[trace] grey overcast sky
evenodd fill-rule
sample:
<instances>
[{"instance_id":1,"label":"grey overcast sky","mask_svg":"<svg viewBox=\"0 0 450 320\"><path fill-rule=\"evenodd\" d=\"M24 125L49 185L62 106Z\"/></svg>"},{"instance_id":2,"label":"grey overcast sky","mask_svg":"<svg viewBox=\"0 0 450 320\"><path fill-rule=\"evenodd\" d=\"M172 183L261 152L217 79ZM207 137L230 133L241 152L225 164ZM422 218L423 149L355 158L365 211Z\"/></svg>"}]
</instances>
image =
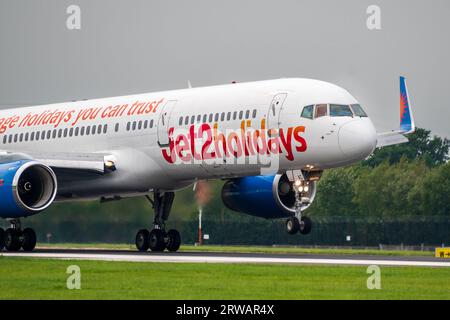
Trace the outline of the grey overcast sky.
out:
<instances>
[{"instance_id":1,"label":"grey overcast sky","mask_svg":"<svg viewBox=\"0 0 450 320\"><path fill-rule=\"evenodd\" d=\"M346 88L363 104L379 131L398 128L399 108L398 76L403 75L407 77L417 125L430 129L437 135L450 137L450 0L419 1L341 0L300 1L232 0L215 1L209 0L96 1L72 0L35 1L23 0L0 0L0 107L39 104L183 88L189 79L193 86L198 86L288 77L308 77L332 82ZM381 8L381 30L369 30L366 25L367 7L373 3ZM81 8L81 30L70 30L66 27L67 7L74 4Z\"/></svg>"}]
</instances>

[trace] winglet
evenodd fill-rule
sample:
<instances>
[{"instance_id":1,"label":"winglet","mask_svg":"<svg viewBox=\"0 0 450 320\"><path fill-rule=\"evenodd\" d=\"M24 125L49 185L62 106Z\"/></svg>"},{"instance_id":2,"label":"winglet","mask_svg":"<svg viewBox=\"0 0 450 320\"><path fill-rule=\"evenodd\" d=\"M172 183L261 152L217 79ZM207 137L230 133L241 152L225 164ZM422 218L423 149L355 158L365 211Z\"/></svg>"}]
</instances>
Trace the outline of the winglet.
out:
<instances>
[{"instance_id":1,"label":"winglet","mask_svg":"<svg viewBox=\"0 0 450 320\"><path fill-rule=\"evenodd\" d=\"M415 132L415 127L413 115L412 111L408 92L407 88L406 79L400 75L400 132L403 134L407 134Z\"/></svg>"}]
</instances>

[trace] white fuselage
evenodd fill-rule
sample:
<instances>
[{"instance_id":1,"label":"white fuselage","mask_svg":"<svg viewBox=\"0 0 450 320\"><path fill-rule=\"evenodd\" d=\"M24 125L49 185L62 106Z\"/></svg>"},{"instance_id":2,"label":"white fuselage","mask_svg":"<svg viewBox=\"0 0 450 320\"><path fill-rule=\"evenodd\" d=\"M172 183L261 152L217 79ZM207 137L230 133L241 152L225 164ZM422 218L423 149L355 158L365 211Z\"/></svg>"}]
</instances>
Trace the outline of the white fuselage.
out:
<instances>
[{"instance_id":1,"label":"white fuselage","mask_svg":"<svg viewBox=\"0 0 450 320\"><path fill-rule=\"evenodd\" d=\"M363 159L372 153L376 144L376 132L369 118L354 116L325 116L311 119L300 116L305 106L319 104L336 104L349 105L358 103L347 91L333 84L309 79L281 79L275 80L168 91L117 97L2 110L0 114L0 149L22 153L44 151L59 153L102 153L112 155L118 170L95 178L59 181L58 193L69 193L76 198L90 198L148 192L153 189L174 190L187 186L197 179L226 178L282 172L287 170L308 168L323 169L347 165Z\"/></svg>"}]
</instances>

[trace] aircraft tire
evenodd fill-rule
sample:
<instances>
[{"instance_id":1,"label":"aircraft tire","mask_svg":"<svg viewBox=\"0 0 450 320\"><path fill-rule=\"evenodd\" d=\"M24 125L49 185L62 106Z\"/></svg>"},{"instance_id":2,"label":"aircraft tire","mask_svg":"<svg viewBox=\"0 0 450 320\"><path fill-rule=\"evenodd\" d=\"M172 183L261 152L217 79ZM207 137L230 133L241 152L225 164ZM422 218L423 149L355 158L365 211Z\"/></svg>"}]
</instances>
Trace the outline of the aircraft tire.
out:
<instances>
[{"instance_id":1,"label":"aircraft tire","mask_svg":"<svg viewBox=\"0 0 450 320\"><path fill-rule=\"evenodd\" d=\"M21 245L20 240L19 233L16 229L8 228L5 232L5 238L4 236L5 243L5 247L7 251L17 251L20 249Z\"/></svg>"},{"instance_id":2,"label":"aircraft tire","mask_svg":"<svg viewBox=\"0 0 450 320\"><path fill-rule=\"evenodd\" d=\"M145 229L142 229L137 232L135 241L136 247L140 252L144 252L148 250L149 248L149 237L150 233L149 231Z\"/></svg>"},{"instance_id":3,"label":"aircraft tire","mask_svg":"<svg viewBox=\"0 0 450 320\"><path fill-rule=\"evenodd\" d=\"M168 240L167 247L168 251L172 252L176 252L179 248L181 243L181 238L180 233L176 230L172 229L170 230L169 230L167 234Z\"/></svg>"},{"instance_id":4,"label":"aircraft tire","mask_svg":"<svg viewBox=\"0 0 450 320\"><path fill-rule=\"evenodd\" d=\"M299 232L304 235L308 234L311 232L312 226L312 222L310 218L306 217L302 217L301 221L300 226Z\"/></svg>"},{"instance_id":5,"label":"aircraft tire","mask_svg":"<svg viewBox=\"0 0 450 320\"><path fill-rule=\"evenodd\" d=\"M151 251L160 252L165 250L166 244L164 238L164 232L160 229L154 229L150 232L149 239L149 246Z\"/></svg>"},{"instance_id":6,"label":"aircraft tire","mask_svg":"<svg viewBox=\"0 0 450 320\"><path fill-rule=\"evenodd\" d=\"M22 233L23 236L22 245L23 250L29 252L29 251L33 251L36 245L36 234L34 230L30 228L25 228Z\"/></svg>"},{"instance_id":7,"label":"aircraft tire","mask_svg":"<svg viewBox=\"0 0 450 320\"><path fill-rule=\"evenodd\" d=\"M289 234L296 234L300 229L300 224L299 220L295 217L289 217L286 221L286 229Z\"/></svg>"},{"instance_id":8,"label":"aircraft tire","mask_svg":"<svg viewBox=\"0 0 450 320\"><path fill-rule=\"evenodd\" d=\"M0 230L0 250L4 250L3 249L5 246L5 232L1 227Z\"/></svg>"}]
</instances>

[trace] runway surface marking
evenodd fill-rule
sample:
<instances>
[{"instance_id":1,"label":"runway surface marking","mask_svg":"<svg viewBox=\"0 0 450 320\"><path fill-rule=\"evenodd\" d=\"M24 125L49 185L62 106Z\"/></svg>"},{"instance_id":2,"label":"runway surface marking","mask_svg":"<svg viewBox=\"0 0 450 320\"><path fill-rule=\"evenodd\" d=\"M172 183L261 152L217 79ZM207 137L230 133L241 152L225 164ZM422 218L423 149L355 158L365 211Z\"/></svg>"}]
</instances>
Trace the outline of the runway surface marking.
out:
<instances>
[{"instance_id":1,"label":"runway surface marking","mask_svg":"<svg viewBox=\"0 0 450 320\"><path fill-rule=\"evenodd\" d=\"M111 253L93 253L88 251L84 252L76 251L78 252L8 252L0 253L0 256L45 258L71 260L90 260L113 261L142 262L188 263L245 263L268 264L312 264L335 265L374 265L397 266L438 267L450 267L450 262L436 260L434 259L422 259L419 257L389 257L363 257L341 258L334 256L332 258L308 255L308 257L285 257L281 254L277 256L272 255L268 256L251 254L230 255L217 253L212 254L204 253L193 254L185 253L171 253L159 254L149 253L145 254L129 252Z\"/></svg>"}]
</instances>

